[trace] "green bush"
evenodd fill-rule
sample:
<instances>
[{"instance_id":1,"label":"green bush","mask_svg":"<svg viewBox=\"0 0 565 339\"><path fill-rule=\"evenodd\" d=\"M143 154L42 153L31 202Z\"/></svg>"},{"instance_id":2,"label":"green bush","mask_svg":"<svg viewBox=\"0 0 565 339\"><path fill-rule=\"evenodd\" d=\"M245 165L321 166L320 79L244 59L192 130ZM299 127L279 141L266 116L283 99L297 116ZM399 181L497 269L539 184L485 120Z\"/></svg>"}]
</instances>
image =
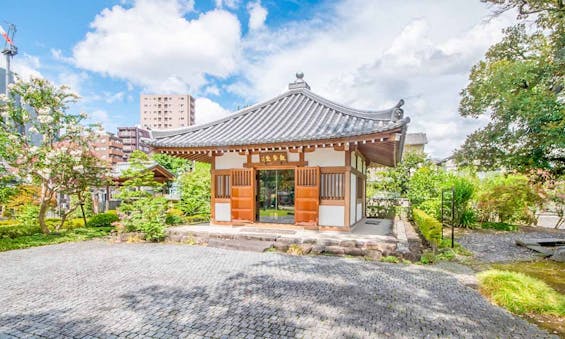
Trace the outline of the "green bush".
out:
<instances>
[{"instance_id":1,"label":"green bush","mask_svg":"<svg viewBox=\"0 0 565 339\"><path fill-rule=\"evenodd\" d=\"M16 215L16 219L21 226L28 227L32 227L39 224L39 206L32 204L26 204L21 207Z\"/></svg>"},{"instance_id":2,"label":"green bush","mask_svg":"<svg viewBox=\"0 0 565 339\"><path fill-rule=\"evenodd\" d=\"M111 227L113 222L119 221L119 217L114 213L99 213L101 214L96 214L91 217L88 221L87 223L87 227Z\"/></svg>"},{"instance_id":3,"label":"green bush","mask_svg":"<svg viewBox=\"0 0 565 339\"><path fill-rule=\"evenodd\" d=\"M182 211L178 209L174 208L172 208L167 211L166 219L165 217L165 223L169 225L175 225L182 224L184 221L184 215Z\"/></svg>"},{"instance_id":4,"label":"green bush","mask_svg":"<svg viewBox=\"0 0 565 339\"><path fill-rule=\"evenodd\" d=\"M441 240L442 225L439 221L425 213L424 211L417 209L413 209L412 215L415 223L423 237L434 247L438 247Z\"/></svg>"},{"instance_id":5,"label":"green bush","mask_svg":"<svg viewBox=\"0 0 565 339\"><path fill-rule=\"evenodd\" d=\"M136 200L134 200L126 204L124 203L119 207L129 215L123 220L124 224L129 231L139 231L145 233L145 240L159 240L164 238L166 229L165 225L167 200L162 197L147 197Z\"/></svg>"},{"instance_id":6,"label":"green bush","mask_svg":"<svg viewBox=\"0 0 565 339\"><path fill-rule=\"evenodd\" d=\"M0 226L0 238L8 238L13 239L22 236L26 236L41 233L41 228L40 230L39 224L27 225L15 224L11 224L13 225Z\"/></svg>"}]
</instances>

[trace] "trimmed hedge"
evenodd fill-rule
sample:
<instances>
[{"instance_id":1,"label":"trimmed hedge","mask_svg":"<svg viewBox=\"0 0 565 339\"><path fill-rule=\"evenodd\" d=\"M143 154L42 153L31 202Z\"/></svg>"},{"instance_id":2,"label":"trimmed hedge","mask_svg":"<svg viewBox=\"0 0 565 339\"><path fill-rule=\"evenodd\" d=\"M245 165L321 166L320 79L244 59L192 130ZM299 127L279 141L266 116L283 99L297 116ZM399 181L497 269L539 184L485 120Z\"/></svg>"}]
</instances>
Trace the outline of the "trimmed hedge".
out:
<instances>
[{"instance_id":1,"label":"trimmed hedge","mask_svg":"<svg viewBox=\"0 0 565 339\"><path fill-rule=\"evenodd\" d=\"M114 213L101 213L99 214L93 215L87 223L87 227L112 227L112 223L120 220L118 216Z\"/></svg>"},{"instance_id":2,"label":"trimmed hedge","mask_svg":"<svg viewBox=\"0 0 565 339\"><path fill-rule=\"evenodd\" d=\"M412 213L413 215L413 219L418 228L423 236L432 246L437 247L441 240L442 225L438 220L427 214L423 211L419 209L413 209Z\"/></svg>"}]
</instances>

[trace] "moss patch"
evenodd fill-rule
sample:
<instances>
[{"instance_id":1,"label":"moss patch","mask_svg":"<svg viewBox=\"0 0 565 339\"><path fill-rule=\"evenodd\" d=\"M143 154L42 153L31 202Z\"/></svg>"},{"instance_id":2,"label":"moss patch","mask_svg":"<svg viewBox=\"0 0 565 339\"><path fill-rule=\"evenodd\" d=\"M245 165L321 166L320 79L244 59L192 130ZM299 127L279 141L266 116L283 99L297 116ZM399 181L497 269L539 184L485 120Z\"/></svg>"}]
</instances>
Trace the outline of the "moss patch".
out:
<instances>
[{"instance_id":1,"label":"moss patch","mask_svg":"<svg viewBox=\"0 0 565 339\"><path fill-rule=\"evenodd\" d=\"M542 280L561 294L565 294L565 263L560 263L549 260L539 260L541 261L520 262L505 264L495 264L490 267L496 269L523 273L529 276Z\"/></svg>"}]
</instances>

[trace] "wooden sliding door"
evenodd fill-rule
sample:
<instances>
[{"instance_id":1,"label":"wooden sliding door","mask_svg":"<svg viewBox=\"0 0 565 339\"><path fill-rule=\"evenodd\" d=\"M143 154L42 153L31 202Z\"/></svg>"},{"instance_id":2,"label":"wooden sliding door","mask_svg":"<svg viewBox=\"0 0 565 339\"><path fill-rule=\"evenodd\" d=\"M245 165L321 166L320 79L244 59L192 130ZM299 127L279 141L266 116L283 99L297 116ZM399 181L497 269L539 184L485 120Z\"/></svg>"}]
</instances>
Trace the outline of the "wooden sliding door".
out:
<instances>
[{"instance_id":1,"label":"wooden sliding door","mask_svg":"<svg viewBox=\"0 0 565 339\"><path fill-rule=\"evenodd\" d=\"M319 167L297 167L295 175L295 223L298 225L313 226L318 224L319 214L319 198L320 176L320 171Z\"/></svg>"},{"instance_id":2,"label":"wooden sliding door","mask_svg":"<svg viewBox=\"0 0 565 339\"><path fill-rule=\"evenodd\" d=\"M233 169L231 172L231 217L232 221L240 221L253 222L255 218L255 170L251 168L249 169Z\"/></svg>"}]
</instances>

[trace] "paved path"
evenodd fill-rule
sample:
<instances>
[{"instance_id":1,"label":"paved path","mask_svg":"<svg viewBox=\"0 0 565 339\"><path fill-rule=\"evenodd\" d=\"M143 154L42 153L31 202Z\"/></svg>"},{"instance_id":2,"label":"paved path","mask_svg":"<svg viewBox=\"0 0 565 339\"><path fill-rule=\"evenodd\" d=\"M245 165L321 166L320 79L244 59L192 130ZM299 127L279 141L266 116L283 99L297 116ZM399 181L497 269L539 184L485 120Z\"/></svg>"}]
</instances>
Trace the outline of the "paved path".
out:
<instances>
[{"instance_id":1,"label":"paved path","mask_svg":"<svg viewBox=\"0 0 565 339\"><path fill-rule=\"evenodd\" d=\"M538 228L537 229L529 228L527 232L481 231L471 231L458 237L457 242L474 254L474 258L480 262L485 263L520 261L527 261L539 258L534 251L521 246L516 246L516 240L551 238L565 239L565 230L558 230Z\"/></svg>"},{"instance_id":2,"label":"paved path","mask_svg":"<svg viewBox=\"0 0 565 339\"><path fill-rule=\"evenodd\" d=\"M300 337L323 338L348 337L505 337L522 338L545 337L546 333L492 305L473 290L461 285L452 277L444 273L412 265L373 263L352 259L329 257L293 257L281 254L242 252L184 245L140 244L112 244L99 240L0 253L0 337L22 336L69 337L93 336L98 337L126 336L155 337Z\"/></svg>"}]
</instances>

